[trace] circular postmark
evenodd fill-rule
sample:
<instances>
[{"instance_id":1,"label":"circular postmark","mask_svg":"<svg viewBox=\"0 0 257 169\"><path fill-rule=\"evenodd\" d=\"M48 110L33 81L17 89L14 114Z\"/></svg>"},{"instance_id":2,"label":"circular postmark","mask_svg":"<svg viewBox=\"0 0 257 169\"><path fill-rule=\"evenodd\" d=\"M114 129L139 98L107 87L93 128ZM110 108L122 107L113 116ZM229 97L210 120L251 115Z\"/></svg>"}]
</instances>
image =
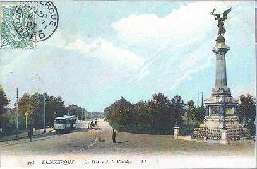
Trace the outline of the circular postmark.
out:
<instances>
[{"instance_id":1,"label":"circular postmark","mask_svg":"<svg viewBox=\"0 0 257 169\"><path fill-rule=\"evenodd\" d=\"M34 35L35 41L43 41L51 37L58 27L59 17L57 9L53 2L49 1L41 1L37 2L32 2L35 3L34 13L35 15L35 23L36 25Z\"/></svg>"}]
</instances>

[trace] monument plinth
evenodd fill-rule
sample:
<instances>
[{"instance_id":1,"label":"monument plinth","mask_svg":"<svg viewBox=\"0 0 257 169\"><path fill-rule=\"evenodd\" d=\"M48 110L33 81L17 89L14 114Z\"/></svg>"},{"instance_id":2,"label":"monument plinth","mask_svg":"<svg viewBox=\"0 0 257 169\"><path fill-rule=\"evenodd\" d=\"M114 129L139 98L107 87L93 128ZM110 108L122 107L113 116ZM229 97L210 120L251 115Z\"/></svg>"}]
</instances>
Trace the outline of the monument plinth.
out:
<instances>
[{"instance_id":1,"label":"monument plinth","mask_svg":"<svg viewBox=\"0 0 257 169\"><path fill-rule=\"evenodd\" d=\"M235 101L231 94L230 88L227 87L226 56L225 58L226 53L230 50L230 47L226 45L225 39L224 35L226 31L224 27L224 22L227 18L227 14L231 11L231 8L223 12L223 17L221 17L221 14L214 14L215 8L211 14L215 16L215 18L218 22L217 27L218 25L218 33L215 45L212 50L216 57L216 63L215 68L216 66L215 77L215 86L212 90L211 96L205 100L204 104L205 104L206 111L204 123L201 128L196 128L193 133L192 137L197 138L202 138L212 140L220 140L220 143L226 143L230 140L239 140L241 135L242 135L243 129L239 123L239 119L235 112L238 104L236 100Z\"/></svg>"}]
</instances>

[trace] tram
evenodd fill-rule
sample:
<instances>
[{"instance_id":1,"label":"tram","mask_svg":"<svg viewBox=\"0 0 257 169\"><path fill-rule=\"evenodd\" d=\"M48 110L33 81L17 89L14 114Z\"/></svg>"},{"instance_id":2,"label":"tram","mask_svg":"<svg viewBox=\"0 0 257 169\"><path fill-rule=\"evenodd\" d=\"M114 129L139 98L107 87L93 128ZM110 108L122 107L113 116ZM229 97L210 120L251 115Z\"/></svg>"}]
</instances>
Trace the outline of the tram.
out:
<instances>
[{"instance_id":1,"label":"tram","mask_svg":"<svg viewBox=\"0 0 257 169\"><path fill-rule=\"evenodd\" d=\"M57 133L66 133L72 131L75 127L76 129L76 122L77 118L74 116L69 116L65 115L62 117L56 117L54 121L54 129L55 129Z\"/></svg>"}]
</instances>

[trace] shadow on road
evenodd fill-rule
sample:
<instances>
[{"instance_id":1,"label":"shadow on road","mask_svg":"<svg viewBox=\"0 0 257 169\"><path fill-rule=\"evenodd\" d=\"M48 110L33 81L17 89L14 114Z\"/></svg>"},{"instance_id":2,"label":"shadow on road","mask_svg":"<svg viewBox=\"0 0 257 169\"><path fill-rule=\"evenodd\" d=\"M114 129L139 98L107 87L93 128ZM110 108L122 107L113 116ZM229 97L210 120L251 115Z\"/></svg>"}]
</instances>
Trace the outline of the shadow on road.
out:
<instances>
[{"instance_id":1,"label":"shadow on road","mask_svg":"<svg viewBox=\"0 0 257 169\"><path fill-rule=\"evenodd\" d=\"M115 143L121 144L124 143L128 143L128 141L119 141Z\"/></svg>"}]
</instances>

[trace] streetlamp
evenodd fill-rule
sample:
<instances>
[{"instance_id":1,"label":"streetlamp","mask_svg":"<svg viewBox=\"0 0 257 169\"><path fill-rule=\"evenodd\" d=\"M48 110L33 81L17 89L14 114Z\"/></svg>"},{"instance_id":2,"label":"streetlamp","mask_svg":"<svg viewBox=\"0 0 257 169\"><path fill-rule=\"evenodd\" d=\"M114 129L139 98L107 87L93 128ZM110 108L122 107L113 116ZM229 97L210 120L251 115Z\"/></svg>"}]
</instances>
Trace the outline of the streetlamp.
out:
<instances>
[{"instance_id":1,"label":"streetlamp","mask_svg":"<svg viewBox=\"0 0 257 169\"><path fill-rule=\"evenodd\" d=\"M18 138L18 132L19 122L18 117L19 119L19 115L18 111L19 113L18 100L18 88L16 88L16 138Z\"/></svg>"}]
</instances>

